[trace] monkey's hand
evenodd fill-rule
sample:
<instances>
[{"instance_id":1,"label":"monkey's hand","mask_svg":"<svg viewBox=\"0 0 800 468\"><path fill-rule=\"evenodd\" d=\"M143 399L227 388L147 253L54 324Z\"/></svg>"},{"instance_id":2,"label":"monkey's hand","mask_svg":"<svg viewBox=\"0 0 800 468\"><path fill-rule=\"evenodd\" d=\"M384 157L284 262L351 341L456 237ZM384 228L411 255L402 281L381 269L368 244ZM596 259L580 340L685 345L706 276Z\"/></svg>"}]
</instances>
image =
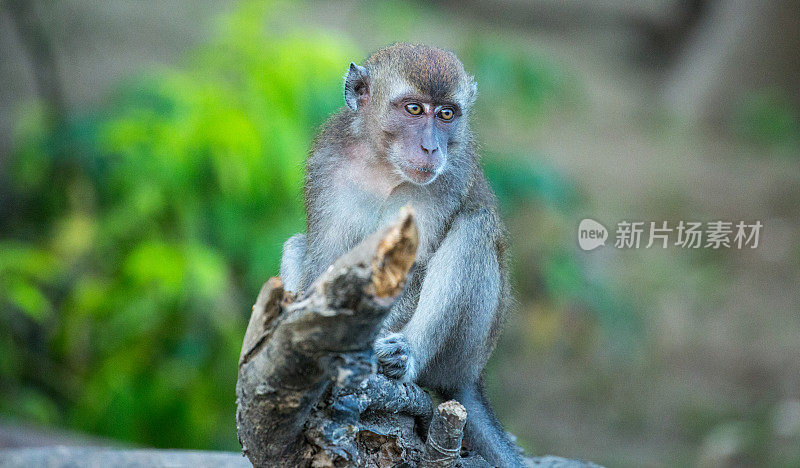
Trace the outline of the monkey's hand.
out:
<instances>
[{"instance_id":1,"label":"monkey's hand","mask_svg":"<svg viewBox=\"0 0 800 468\"><path fill-rule=\"evenodd\" d=\"M393 333L379 338L375 342L374 349L383 373L390 377L407 382L413 381L416 377L417 371L414 359L410 352L410 346L405 336L401 333Z\"/></svg>"}]
</instances>

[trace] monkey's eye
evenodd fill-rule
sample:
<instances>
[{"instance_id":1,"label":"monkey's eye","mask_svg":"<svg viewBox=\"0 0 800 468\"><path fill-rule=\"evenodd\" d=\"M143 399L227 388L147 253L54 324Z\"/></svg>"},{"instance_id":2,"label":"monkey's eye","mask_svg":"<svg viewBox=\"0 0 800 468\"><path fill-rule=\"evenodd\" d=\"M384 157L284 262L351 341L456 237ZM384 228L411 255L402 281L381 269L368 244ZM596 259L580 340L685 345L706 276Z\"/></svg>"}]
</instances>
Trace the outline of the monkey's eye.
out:
<instances>
[{"instance_id":1,"label":"monkey's eye","mask_svg":"<svg viewBox=\"0 0 800 468\"><path fill-rule=\"evenodd\" d=\"M412 115L419 115L423 113L423 108L420 104L414 103L410 103L405 105L405 110Z\"/></svg>"},{"instance_id":2,"label":"monkey's eye","mask_svg":"<svg viewBox=\"0 0 800 468\"><path fill-rule=\"evenodd\" d=\"M444 108L439 111L438 116L441 119L445 121L449 121L453 119L454 117L454 113L453 109L449 108Z\"/></svg>"}]
</instances>

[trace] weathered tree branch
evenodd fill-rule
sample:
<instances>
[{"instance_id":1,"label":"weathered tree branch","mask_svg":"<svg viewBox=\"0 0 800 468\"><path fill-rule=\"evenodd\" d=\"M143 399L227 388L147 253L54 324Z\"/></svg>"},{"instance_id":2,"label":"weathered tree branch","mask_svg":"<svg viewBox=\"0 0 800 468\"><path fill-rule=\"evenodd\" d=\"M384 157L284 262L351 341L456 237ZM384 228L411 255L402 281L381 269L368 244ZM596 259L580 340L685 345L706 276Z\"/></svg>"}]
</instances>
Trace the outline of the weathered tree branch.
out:
<instances>
[{"instance_id":1,"label":"weathered tree branch","mask_svg":"<svg viewBox=\"0 0 800 468\"><path fill-rule=\"evenodd\" d=\"M467 411L458 401L451 400L440 404L437 408L429 430L422 461L420 468L451 468L460 456L464 426L467 418Z\"/></svg>"},{"instance_id":2,"label":"weathered tree branch","mask_svg":"<svg viewBox=\"0 0 800 468\"><path fill-rule=\"evenodd\" d=\"M412 213L406 210L396 224L371 236L338 260L306 292L295 299L283 291L279 278L273 278L265 284L256 302L244 340L239 366L237 426L245 454L258 466L281 464L332 466L340 464L379 465L393 464L408 458L419 459L423 443L415 430L416 419L424 427L432 407L429 396L416 385L397 382L376 373L371 346L395 296L402 290L406 276L415 258L418 236Z\"/></svg>"}]
</instances>

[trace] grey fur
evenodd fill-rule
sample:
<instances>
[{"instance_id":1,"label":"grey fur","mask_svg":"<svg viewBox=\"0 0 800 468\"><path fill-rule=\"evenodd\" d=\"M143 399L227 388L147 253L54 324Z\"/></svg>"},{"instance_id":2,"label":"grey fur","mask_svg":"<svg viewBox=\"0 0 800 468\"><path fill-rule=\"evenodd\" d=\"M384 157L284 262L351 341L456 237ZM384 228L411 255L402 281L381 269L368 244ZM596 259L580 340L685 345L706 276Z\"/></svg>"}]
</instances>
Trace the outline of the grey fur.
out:
<instances>
[{"instance_id":1,"label":"grey fur","mask_svg":"<svg viewBox=\"0 0 800 468\"><path fill-rule=\"evenodd\" d=\"M412 87L392 58L390 47L400 47L405 60L423 46L394 45L377 53L362 67L352 64L345 81L346 107L327 122L316 139L307 164L306 189L307 233L294 236L285 243L281 271L286 290L305 290L333 261L360 242L365 236L393 221L404 204L413 206L420 235L418 255L404 289L384 323L382 335L376 340L375 350L384 373L394 378L410 380L463 403L469 414L464 438L489 461L500 466L521 466L521 459L486 404L480 383L482 371L494 347L509 304L509 292L505 254L505 231L497 211L497 203L479 165L467 118L475 93L474 82L457 63L451 99L459 105L463 116L445 128L448 136L446 161L433 180L421 185L405 179L395 162L404 152L392 138L397 128L388 99ZM365 99L355 85L364 79L368 90Z\"/></svg>"},{"instance_id":2,"label":"grey fur","mask_svg":"<svg viewBox=\"0 0 800 468\"><path fill-rule=\"evenodd\" d=\"M282 280L284 289L290 291L299 291L301 288L301 283L303 279L305 253L306 249L306 235L301 233L291 237L284 243L280 271L280 276Z\"/></svg>"}]
</instances>

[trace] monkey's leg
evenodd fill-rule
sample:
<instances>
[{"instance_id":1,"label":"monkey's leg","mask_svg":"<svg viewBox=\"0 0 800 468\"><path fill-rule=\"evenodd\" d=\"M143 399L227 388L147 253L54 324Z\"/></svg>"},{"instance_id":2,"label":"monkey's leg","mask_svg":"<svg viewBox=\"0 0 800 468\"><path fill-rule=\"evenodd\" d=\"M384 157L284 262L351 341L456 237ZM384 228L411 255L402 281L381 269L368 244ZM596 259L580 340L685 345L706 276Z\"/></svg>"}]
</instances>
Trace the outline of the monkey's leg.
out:
<instances>
[{"instance_id":1,"label":"monkey's leg","mask_svg":"<svg viewBox=\"0 0 800 468\"><path fill-rule=\"evenodd\" d=\"M491 235L492 231L485 225L489 221L486 213L480 212L455 219L448 234L428 263L425 276L422 281L416 310L400 332L376 339L375 349L381 364L395 371L388 374L394 377L402 378L436 388L455 388L478 379L490 349L489 336L499 302L501 275L497 254ZM418 381L421 372L423 381ZM436 357L431 366L427 365Z\"/></svg>"},{"instance_id":2,"label":"monkey's leg","mask_svg":"<svg viewBox=\"0 0 800 468\"><path fill-rule=\"evenodd\" d=\"M306 235L302 233L290 237L284 244L280 270L280 276L283 282L284 290L297 292L304 286L302 285L306 251Z\"/></svg>"},{"instance_id":3,"label":"monkey's leg","mask_svg":"<svg viewBox=\"0 0 800 468\"><path fill-rule=\"evenodd\" d=\"M470 448L479 453L493 465L503 467L520 467L524 465L517 449L509 439L493 412L484 394L482 382L479 381L454 393L451 397L463 405L467 411L467 419L464 431L464 440Z\"/></svg>"},{"instance_id":4,"label":"monkey's leg","mask_svg":"<svg viewBox=\"0 0 800 468\"><path fill-rule=\"evenodd\" d=\"M465 435L475 450L496 466L522 466L520 458L489 408L477 383L492 347L492 327L496 326L503 278L493 235L497 231L492 216L485 209L455 219L448 234L428 263L416 309L407 324L399 332L380 337L375 343L376 354L386 374L398 378L412 380L424 387L451 391L443 393L446 399L457 399L468 411Z\"/></svg>"}]
</instances>

